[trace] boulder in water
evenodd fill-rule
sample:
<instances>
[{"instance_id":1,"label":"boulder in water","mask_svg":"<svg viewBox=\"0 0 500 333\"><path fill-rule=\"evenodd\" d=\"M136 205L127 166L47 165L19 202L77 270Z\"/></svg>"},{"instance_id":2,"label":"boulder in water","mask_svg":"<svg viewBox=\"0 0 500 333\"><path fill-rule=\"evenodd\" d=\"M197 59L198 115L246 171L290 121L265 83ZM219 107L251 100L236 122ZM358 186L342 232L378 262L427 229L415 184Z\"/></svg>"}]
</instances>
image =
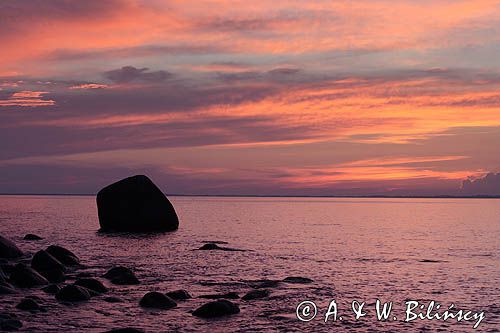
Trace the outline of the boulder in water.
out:
<instances>
[{"instance_id":1,"label":"boulder in water","mask_svg":"<svg viewBox=\"0 0 500 333\"><path fill-rule=\"evenodd\" d=\"M93 278L82 278L74 282L75 285L81 286L98 293L105 293L109 290L98 280Z\"/></svg>"},{"instance_id":2,"label":"boulder in water","mask_svg":"<svg viewBox=\"0 0 500 333\"><path fill-rule=\"evenodd\" d=\"M104 188L99 191L96 198L97 202L100 230L104 232L154 232L173 231L177 229L179 223L177 215L171 203L163 193L147 176L141 175L137 175L123 179Z\"/></svg>"},{"instance_id":3,"label":"boulder in water","mask_svg":"<svg viewBox=\"0 0 500 333\"><path fill-rule=\"evenodd\" d=\"M56 299L60 301L75 302L87 301L91 298L89 291L85 288L80 286L74 285L68 285L64 287L60 290L60 291L56 293Z\"/></svg>"},{"instance_id":4,"label":"boulder in water","mask_svg":"<svg viewBox=\"0 0 500 333\"><path fill-rule=\"evenodd\" d=\"M139 303L141 307L152 308L165 309L169 309L177 306L177 304L169 297L159 292L150 292L146 294L145 294Z\"/></svg>"},{"instance_id":5,"label":"boulder in water","mask_svg":"<svg viewBox=\"0 0 500 333\"><path fill-rule=\"evenodd\" d=\"M72 252L68 250L63 247L55 245L50 245L46 250L46 251L60 262L65 265L68 266L74 266L79 265L80 261L76 255Z\"/></svg>"},{"instance_id":6,"label":"boulder in water","mask_svg":"<svg viewBox=\"0 0 500 333\"><path fill-rule=\"evenodd\" d=\"M286 277L283 281L288 283L297 284L303 284L312 283L313 281L312 279L301 277L291 276L293 277Z\"/></svg>"},{"instance_id":7,"label":"boulder in water","mask_svg":"<svg viewBox=\"0 0 500 333\"><path fill-rule=\"evenodd\" d=\"M21 263L17 263L14 267L10 277L10 282L19 287L24 288L29 288L37 286L40 286L48 284L48 280L31 268Z\"/></svg>"},{"instance_id":8,"label":"boulder in water","mask_svg":"<svg viewBox=\"0 0 500 333\"><path fill-rule=\"evenodd\" d=\"M16 308L21 310L28 311L36 311L41 309L40 305L34 300L30 298L24 298L20 303L16 305Z\"/></svg>"},{"instance_id":9,"label":"boulder in water","mask_svg":"<svg viewBox=\"0 0 500 333\"><path fill-rule=\"evenodd\" d=\"M166 293L167 296L175 300L186 300L192 298L192 297L186 290L180 289L181 290L177 290Z\"/></svg>"},{"instance_id":10,"label":"boulder in water","mask_svg":"<svg viewBox=\"0 0 500 333\"><path fill-rule=\"evenodd\" d=\"M107 279L112 283L118 285L132 285L140 283L134 273L129 269L120 265L109 270L103 277Z\"/></svg>"},{"instance_id":11,"label":"boulder in water","mask_svg":"<svg viewBox=\"0 0 500 333\"><path fill-rule=\"evenodd\" d=\"M258 290L253 290L249 292L242 297L242 300L251 300L264 298L269 296L270 295L270 291L266 289L256 289Z\"/></svg>"},{"instance_id":12,"label":"boulder in water","mask_svg":"<svg viewBox=\"0 0 500 333\"><path fill-rule=\"evenodd\" d=\"M8 239L0 235L0 258L17 258L23 255L23 252L17 247L15 243Z\"/></svg>"},{"instance_id":13,"label":"boulder in water","mask_svg":"<svg viewBox=\"0 0 500 333\"><path fill-rule=\"evenodd\" d=\"M238 305L227 300L220 300L216 301L213 301L205 304L200 307L193 312L192 315L203 318L212 318L224 316L229 315L236 314L240 312Z\"/></svg>"},{"instance_id":14,"label":"boulder in water","mask_svg":"<svg viewBox=\"0 0 500 333\"><path fill-rule=\"evenodd\" d=\"M59 280L62 274L65 270L65 266L54 257L46 251L40 249L33 257L31 263L31 267L37 271L49 280ZM50 271L56 271L53 273ZM59 281L52 281L57 282Z\"/></svg>"},{"instance_id":15,"label":"boulder in water","mask_svg":"<svg viewBox=\"0 0 500 333\"><path fill-rule=\"evenodd\" d=\"M45 293L50 294L57 294L55 293L59 292L60 288L59 286L55 284L52 284L43 288L42 289Z\"/></svg>"},{"instance_id":16,"label":"boulder in water","mask_svg":"<svg viewBox=\"0 0 500 333\"><path fill-rule=\"evenodd\" d=\"M26 234L23 239L24 240L36 241L37 240L42 240L43 238L37 235L33 234Z\"/></svg>"}]
</instances>

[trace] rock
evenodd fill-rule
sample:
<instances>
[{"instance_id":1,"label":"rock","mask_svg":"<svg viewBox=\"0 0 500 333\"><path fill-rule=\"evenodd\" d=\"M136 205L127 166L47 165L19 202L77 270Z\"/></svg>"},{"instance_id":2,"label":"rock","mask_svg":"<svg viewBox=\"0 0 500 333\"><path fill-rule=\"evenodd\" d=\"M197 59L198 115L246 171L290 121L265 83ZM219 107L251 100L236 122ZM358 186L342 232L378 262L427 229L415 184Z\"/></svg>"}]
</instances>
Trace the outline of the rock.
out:
<instances>
[{"instance_id":1,"label":"rock","mask_svg":"<svg viewBox=\"0 0 500 333\"><path fill-rule=\"evenodd\" d=\"M78 257L72 252L60 246L54 245L50 245L46 250L46 251L64 265L69 266L74 266L79 265L80 261Z\"/></svg>"},{"instance_id":2,"label":"rock","mask_svg":"<svg viewBox=\"0 0 500 333\"><path fill-rule=\"evenodd\" d=\"M40 274L46 278L50 283L57 283L64 282L66 279L65 273L61 270L55 269L54 270L40 271Z\"/></svg>"},{"instance_id":3,"label":"rock","mask_svg":"<svg viewBox=\"0 0 500 333\"><path fill-rule=\"evenodd\" d=\"M260 288L274 288L279 286L282 282L283 281L277 280L271 280L265 279L263 280L259 280L249 281L249 285L253 288L259 289Z\"/></svg>"},{"instance_id":4,"label":"rock","mask_svg":"<svg viewBox=\"0 0 500 333\"><path fill-rule=\"evenodd\" d=\"M89 291L85 288L80 286L74 285L68 285L64 287L60 290L60 291L56 293L56 299L60 301L75 302L87 301L91 298Z\"/></svg>"},{"instance_id":5,"label":"rock","mask_svg":"<svg viewBox=\"0 0 500 333\"><path fill-rule=\"evenodd\" d=\"M238 299L239 297L239 295L235 292L227 292L229 293L221 294L215 294L203 295L199 296L199 298L214 299Z\"/></svg>"},{"instance_id":6,"label":"rock","mask_svg":"<svg viewBox=\"0 0 500 333\"><path fill-rule=\"evenodd\" d=\"M173 231L177 229L179 223L177 215L171 203L158 187L147 177L143 175L137 175L135 176L123 179L100 190L97 195L97 204L100 227L100 231L107 232L152 232Z\"/></svg>"},{"instance_id":7,"label":"rock","mask_svg":"<svg viewBox=\"0 0 500 333\"><path fill-rule=\"evenodd\" d=\"M37 272L31 268L23 264L19 263L14 266L14 267L10 277L10 281L15 285L22 288L29 288L37 286L40 286L48 284L48 281L41 275Z\"/></svg>"},{"instance_id":8,"label":"rock","mask_svg":"<svg viewBox=\"0 0 500 333\"><path fill-rule=\"evenodd\" d=\"M31 263L31 267L42 275L50 282L61 282L65 280L64 272L66 267L54 257L46 251L42 250L36 253L33 257Z\"/></svg>"},{"instance_id":9,"label":"rock","mask_svg":"<svg viewBox=\"0 0 500 333\"><path fill-rule=\"evenodd\" d=\"M109 297L107 297L103 299L105 302L112 303L122 303L123 301L123 299L117 297L111 296Z\"/></svg>"},{"instance_id":10,"label":"rock","mask_svg":"<svg viewBox=\"0 0 500 333\"><path fill-rule=\"evenodd\" d=\"M16 258L20 257L24 254L23 253L16 245L16 244L0 235L0 258Z\"/></svg>"},{"instance_id":11,"label":"rock","mask_svg":"<svg viewBox=\"0 0 500 333\"><path fill-rule=\"evenodd\" d=\"M169 309L177 306L177 304L169 297L161 293L157 292L150 292L146 294L145 294L139 303L141 307L152 308L165 309Z\"/></svg>"},{"instance_id":12,"label":"rock","mask_svg":"<svg viewBox=\"0 0 500 333\"><path fill-rule=\"evenodd\" d=\"M15 294L16 292L16 291L13 286L12 286L7 283L4 283L0 284L0 295L4 295Z\"/></svg>"},{"instance_id":13,"label":"rock","mask_svg":"<svg viewBox=\"0 0 500 333\"><path fill-rule=\"evenodd\" d=\"M231 251L245 251L247 250L231 248L227 247L222 247L214 243L207 243L200 247L198 250L212 250Z\"/></svg>"},{"instance_id":14,"label":"rock","mask_svg":"<svg viewBox=\"0 0 500 333\"><path fill-rule=\"evenodd\" d=\"M55 293L59 292L60 288L59 286L55 284L52 284L43 288L42 289L45 293L50 294L57 294Z\"/></svg>"},{"instance_id":15,"label":"rock","mask_svg":"<svg viewBox=\"0 0 500 333\"><path fill-rule=\"evenodd\" d=\"M20 303L16 305L16 308L21 310L28 311L36 311L41 309L39 305L35 300L28 298L24 298Z\"/></svg>"},{"instance_id":16,"label":"rock","mask_svg":"<svg viewBox=\"0 0 500 333\"><path fill-rule=\"evenodd\" d=\"M144 330L128 327L126 328L114 329L104 332L107 333L142 333L146 332Z\"/></svg>"},{"instance_id":17,"label":"rock","mask_svg":"<svg viewBox=\"0 0 500 333\"><path fill-rule=\"evenodd\" d=\"M288 277L282 280L285 282L290 283L302 284L311 283L313 282L313 280L308 278L302 277Z\"/></svg>"},{"instance_id":18,"label":"rock","mask_svg":"<svg viewBox=\"0 0 500 333\"><path fill-rule=\"evenodd\" d=\"M130 285L139 284L140 282L139 281L133 272L129 269L125 267L121 266L118 266L111 269L105 274L104 273L103 277L111 281L111 283L118 285Z\"/></svg>"},{"instance_id":19,"label":"rock","mask_svg":"<svg viewBox=\"0 0 500 333\"><path fill-rule=\"evenodd\" d=\"M17 319L13 318L8 318L10 317L3 318L3 316L0 316L0 330L3 331L15 331L19 330L22 326L22 322Z\"/></svg>"},{"instance_id":20,"label":"rock","mask_svg":"<svg viewBox=\"0 0 500 333\"><path fill-rule=\"evenodd\" d=\"M99 280L92 278L82 278L74 282L75 285L81 286L98 293L104 293L108 291L108 290Z\"/></svg>"},{"instance_id":21,"label":"rock","mask_svg":"<svg viewBox=\"0 0 500 333\"><path fill-rule=\"evenodd\" d=\"M38 240L42 240L43 238L37 235L33 234L26 234L23 239L26 240L30 240L34 241Z\"/></svg>"},{"instance_id":22,"label":"rock","mask_svg":"<svg viewBox=\"0 0 500 333\"><path fill-rule=\"evenodd\" d=\"M167 296L175 300L184 300L192 298L191 296L186 290L180 289L181 290L177 290L166 293Z\"/></svg>"},{"instance_id":23,"label":"rock","mask_svg":"<svg viewBox=\"0 0 500 333\"><path fill-rule=\"evenodd\" d=\"M205 304L200 307L193 312L192 315L203 318L212 318L224 316L229 315L236 314L240 312L238 305L226 300L220 300L216 301L213 301Z\"/></svg>"},{"instance_id":24,"label":"rock","mask_svg":"<svg viewBox=\"0 0 500 333\"><path fill-rule=\"evenodd\" d=\"M270 295L270 291L266 289L256 289L258 290L253 290L249 292L242 297L242 300L251 300L264 298L269 296Z\"/></svg>"}]
</instances>

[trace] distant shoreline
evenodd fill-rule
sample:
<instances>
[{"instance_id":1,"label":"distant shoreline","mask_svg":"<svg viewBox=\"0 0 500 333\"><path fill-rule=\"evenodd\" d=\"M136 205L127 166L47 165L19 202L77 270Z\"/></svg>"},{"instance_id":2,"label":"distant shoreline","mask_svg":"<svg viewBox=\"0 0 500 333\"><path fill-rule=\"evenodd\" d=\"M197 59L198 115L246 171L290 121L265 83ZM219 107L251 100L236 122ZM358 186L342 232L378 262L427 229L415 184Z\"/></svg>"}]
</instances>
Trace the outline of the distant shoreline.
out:
<instances>
[{"instance_id":1,"label":"distant shoreline","mask_svg":"<svg viewBox=\"0 0 500 333\"><path fill-rule=\"evenodd\" d=\"M344 195L346 196L338 195L326 195L322 196L318 195L250 195L246 194L236 195L223 195L201 194L166 194L167 196L174 197L218 197L229 198L233 197L250 198L352 198L382 198L405 199L500 199L500 195L482 195L460 196L448 195L426 196L402 196L380 195ZM96 196L96 194L82 193L80 194L76 193L0 193L0 196Z\"/></svg>"}]
</instances>

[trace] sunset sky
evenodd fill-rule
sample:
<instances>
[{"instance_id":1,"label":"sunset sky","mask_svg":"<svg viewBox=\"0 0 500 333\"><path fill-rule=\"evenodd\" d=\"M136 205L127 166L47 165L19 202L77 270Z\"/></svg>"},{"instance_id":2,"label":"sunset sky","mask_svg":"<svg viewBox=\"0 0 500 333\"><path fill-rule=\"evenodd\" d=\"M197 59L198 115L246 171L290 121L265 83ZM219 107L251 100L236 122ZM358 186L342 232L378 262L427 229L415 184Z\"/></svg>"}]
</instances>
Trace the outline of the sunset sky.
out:
<instances>
[{"instance_id":1,"label":"sunset sky","mask_svg":"<svg viewBox=\"0 0 500 333\"><path fill-rule=\"evenodd\" d=\"M322 195L427 195L460 193L462 180L500 171L500 1L471 0L249 1L155 1L112 0L100 1L32 0L34 1L0 1L0 193L94 193L106 184L136 173L148 174L166 193L191 194Z\"/></svg>"}]
</instances>

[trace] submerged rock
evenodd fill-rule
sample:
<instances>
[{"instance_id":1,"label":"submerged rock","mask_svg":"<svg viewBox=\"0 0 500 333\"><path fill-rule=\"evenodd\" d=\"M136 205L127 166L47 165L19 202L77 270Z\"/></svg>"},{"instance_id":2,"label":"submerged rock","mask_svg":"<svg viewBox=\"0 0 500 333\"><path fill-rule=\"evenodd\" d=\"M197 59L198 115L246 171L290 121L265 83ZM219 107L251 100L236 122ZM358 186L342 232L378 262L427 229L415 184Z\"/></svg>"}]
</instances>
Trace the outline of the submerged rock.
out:
<instances>
[{"instance_id":1,"label":"submerged rock","mask_svg":"<svg viewBox=\"0 0 500 333\"><path fill-rule=\"evenodd\" d=\"M118 285L132 285L140 283L134 273L129 269L120 265L109 270L103 277L107 279L112 283Z\"/></svg>"},{"instance_id":2,"label":"submerged rock","mask_svg":"<svg viewBox=\"0 0 500 333\"><path fill-rule=\"evenodd\" d=\"M166 293L167 296L175 300L184 300L192 298L192 297L186 290L180 289L181 290L177 290Z\"/></svg>"},{"instance_id":3,"label":"submerged rock","mask_svg":"<svg viewBox=\"0 0 500 333\"><path fill-rule=\"evenodd\" d=\"M26 234L23 239L24 240L32 240L34 241L38 240L42 240L43 238L37 235L33 234Z\"/></svg>"},{"instance_id":4,"label":"submerged rock","mask_svg":"<svg viewBox=\"0 0 500 333\"><path fill-rule=\"evenodd\" d=\"M43 288L42 289L45 293L50 294L57 294L55 293L59 292L60 288L59 286L55 284L52 284Z\"/></svg>"},{"instance_id":5,"label":"submerged rock","mask_svg":"<svg viewBox=\"0 0 500 333\"><path fill-rule=\"evenodd\" d=\"M236 314L240 312L238 305L227 300L219 300L204 304L193 312L192 315L203 318L212 318L224 316L229 315Z\"/></svg>"},{"instance_id":6,"label":"submerged rock","mask_svg":"<svg viewBox=\"0 0 500 333\"><path fill-rule=\"evenodd\" d=\"M79 265L80 261L78 257L72 252L68 250L63 247L55 245L50 245L46 250L46 251L60 262L65 265L68 266L74 266Z\"/></svg>"},{"instance_id":7,"label":"submerged rock","mask_svg":"<svg viewBox=\"0 0 500 333\"><path fill-rule=\"evenodd\" d=\"M118 297L110 296L109 297L105 297L103 300L106 302L111 303L122 303L123 301L124 300Z\"/></svg>"},{"instance_id":8,"label":"submerged rock","mask_svg":"<svg viewBox=\"0 0 500 333\"><path fill-rule=\"evenodd\" d=\"M29 288L48 284L48 280L31 268L21 263L15 265L12 272L10 277L10 281L15 285L22 288Z\"/></svg>"},{"instance_id":9,"label":"submerged rock","mask_svg":"<svg viewBox=\"0 0 500 333\"><path fill-rule=\"evenodd\" d=\"M266 289L256 289L258 290L253 290L249 292L242 297L242 300L251 300L264 298L269 296L270 295L270 291Z\"/></svg>"},{"instance_id":10,"label":"submerged rock","mask_svg":"<svg viewBox=\"0 0 500 333\"><path fill-rule=\"evenodd\" d=\"M93 278L82 278L74 282L75 285L81 286L98 293L105 293L109 290L98 280Z\"/></svg>"},{"instance_id":11,"label":"submerged rock","mask_svg":"<svg viewBox=\"0 0 500 333\"><path fill-rule=\"evenodd\" d=\"M8 239L0 235L0 258L17 258L23 255L23 252L17 247L15 243Z\"/></svg>"},{"instance_id":12,"label":"submerged rock","mask_svg":"<svg viewBox=\"0 0 500 333\"><path fill-rule=\"evenodd\" d=\"M56 299L60 301L75 302L87 301L91 298L89 291L85 288L80 286L74 285L68 285L64 287L60 290L60 291L56 293Z\"/></svg>"},{"instance_id":13,"label":"submerged rock","mask_svg":"<svg viewBox=\"0 0 500 333\"><path fill-rule=\"evenodd\" d=\"M178 218L173 206L163 193L147 176L141 175L137 175L131 177L125 178L102 189L98 192L96 200L97 202L100 230L104 232L152 232L173 231L177 229L179 223Z\"/></svg>"},{"instance_id":14,"label":"submerged rock","mask_svg":"<svg viewBox=\"0 0 500 333\"><path fill-rule=\"evenodd\" d=\"M313 281L313 280L308 278L302 277L288 277L282 280L285 282L290 283L303 284L312 283Z\"/></svg>"},{"instance_id":15,"label":"submerged rock","mask_svg":"<svg viewBox=\"0 0 500 333\"><path fill-rule=\"evenodd\" d=\"M36 311L41 310L41 308L39 304L34 300L30 298L24 298L20 303L16 305L16 308L21 310L28 311Z\"/></svg>"},{"instance_id":16,"label":"submerged rock","mask_svg":"<svg viewBox=\"0 0 500 333\"><path fill-rule=\"evenodd\" d=\"M153 308L164 309L169 309L177 306L177 304L169 297L159 292L150 292L146 294L145 294L139 303L141 307Z\"/></svg>"},{"instance_id":17,"label":"submerged rock","mask_svg":"<svg viewBox=\"0 0 500 333\"><path fill-rule=\"evenodd\" d=\"M281 280L276 280L262 279L264 280L259 280L249 281L248 284L253 288L259 289L262 288L274 288L279 286L282 282Z\"/></svg>"},{"instance_id":18,"label":"submerged rock","mask_svg":"<svg viewBox=\"0 0 500 333\"><path fill-rule=\"evenodd\" d=\"M245 251L247 250L231 248L227 247L222 247L217 244L213 243L207 243L200 247L198 250L212 250L231 251Z\"/></svg>"},{"instance_id":19,"label":"submerged rock","mask_svg":"<svg viewBox=\"0 0 500 333\"><path fill-rule=\"evenodd\" d=\"M229 293L221 294L215 294L203 295L199 296L199 298L212 299L239 299L239 295L235 292L227 292Z\"/></svg>"},{"instance_id":20,"label":"submerged rock","mask_svg":"<svg viewBox=\"0 0 500 333\"><path fill-rule=\"evenodd\" d=\"M17 318L14 314L4 313L0 313L0 330L3 331L16 331L20 329L23 325L21 321L17 319Z\"/></svg>"}]
</instances>

